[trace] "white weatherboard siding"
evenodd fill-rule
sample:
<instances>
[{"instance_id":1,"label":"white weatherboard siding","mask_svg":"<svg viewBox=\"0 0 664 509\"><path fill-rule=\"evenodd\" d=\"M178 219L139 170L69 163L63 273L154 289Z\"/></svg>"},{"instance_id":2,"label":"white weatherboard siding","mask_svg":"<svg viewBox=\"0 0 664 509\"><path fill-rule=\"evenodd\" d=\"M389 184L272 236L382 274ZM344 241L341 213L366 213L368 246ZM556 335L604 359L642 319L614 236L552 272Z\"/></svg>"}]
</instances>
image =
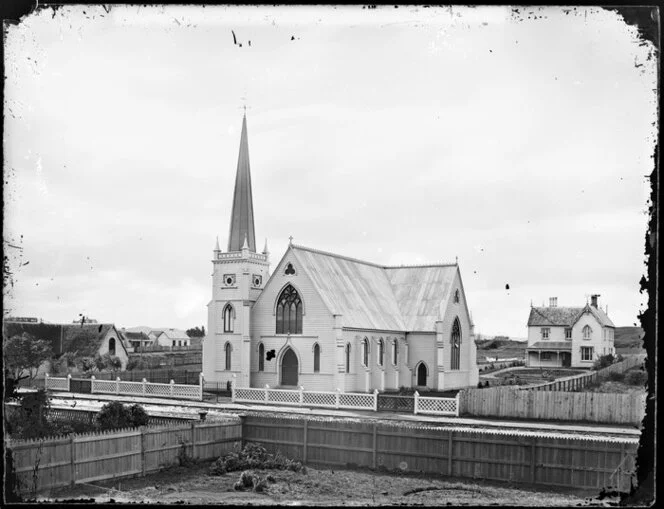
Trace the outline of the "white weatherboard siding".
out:
<instances>
[{"instance_id":1,"label":"white weatherboard siding","mask_svg":"<svg viewBox=\"0 0 664 509\"><path fill-rule=\"evenodd\" d=\"M579 367L592 367L593 363L598 357L602 355L603 337L603 327L591 313L584 313L573 326L572 335L573 335L572 356L572 366ZM593 353L592 359L588 361L581 360L581 347L593 347ZM587 324L592 330L591 339L586 340L583 336L583 329Z\"/></svg>"}]
</instances>

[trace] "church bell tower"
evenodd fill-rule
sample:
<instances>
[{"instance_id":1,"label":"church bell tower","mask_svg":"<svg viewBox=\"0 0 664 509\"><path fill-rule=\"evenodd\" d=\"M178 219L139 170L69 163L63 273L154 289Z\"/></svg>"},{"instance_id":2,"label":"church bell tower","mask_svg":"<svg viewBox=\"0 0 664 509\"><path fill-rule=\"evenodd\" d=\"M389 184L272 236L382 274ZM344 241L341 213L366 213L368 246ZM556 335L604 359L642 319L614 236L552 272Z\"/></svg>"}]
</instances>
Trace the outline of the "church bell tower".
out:
<instances>
[{"instance_id":1,"label":"church bell tower","mask_svg":"<svg viewBox=\"0 0 664 509\"><path fill-rule=\"evenodd\" d=\"M243 117L239 153L230 222L227 251L221 251L218 239L213 254L212 299L208 305L208 331L202 347L204 380L223 383L235 380L238 387L250 387L251 353L250 323L252 306L260 294L269 276L269 255L266 244L262 253L256 253L256 246L246 116L246 112Z\"/></svg>"}]
</instances>

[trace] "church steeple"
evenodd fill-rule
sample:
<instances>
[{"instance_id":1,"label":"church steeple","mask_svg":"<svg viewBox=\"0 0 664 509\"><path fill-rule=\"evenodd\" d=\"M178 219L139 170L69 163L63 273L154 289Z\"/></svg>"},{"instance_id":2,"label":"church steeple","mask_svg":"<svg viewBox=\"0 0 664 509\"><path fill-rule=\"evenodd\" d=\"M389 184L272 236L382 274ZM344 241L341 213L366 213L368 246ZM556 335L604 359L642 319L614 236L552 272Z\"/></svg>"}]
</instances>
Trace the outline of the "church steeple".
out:
<instances>
[{"instance_id":1,"label":"church steeple","mask_svg":"<svg viewBox=\"0 0 664 509\"><path fill-rule=\"evenodd\" d=\"M237 252L241 250L246 238L247 246L251 252L256 252L253 209L249 156L246 120L246 112L243 119L235 186L229 236L228 247L228 252Z\"/></svg>"}]
</instances>

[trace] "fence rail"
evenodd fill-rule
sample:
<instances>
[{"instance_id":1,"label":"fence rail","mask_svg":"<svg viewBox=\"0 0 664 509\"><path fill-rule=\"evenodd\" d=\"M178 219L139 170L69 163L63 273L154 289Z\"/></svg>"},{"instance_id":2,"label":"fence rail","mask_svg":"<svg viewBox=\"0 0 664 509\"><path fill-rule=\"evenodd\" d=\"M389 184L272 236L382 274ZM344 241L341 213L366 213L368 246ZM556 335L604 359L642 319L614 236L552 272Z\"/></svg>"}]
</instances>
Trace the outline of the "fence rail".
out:
<instances>
[{"instance_id":1,"label":"fence rail","mask_svg":"<svg viewBox=\"0 0 664 509\"><path fill-rule=\"evenodd\" d=\"M417 392L412 396L398 396L379 394L377 390L372 393L346 393L339 390L333 392L311 391L305 391L303 387L298 390L272 389L268 384L263 388L255 388L237 387L233 385L231 393L233 402L283 405L379 411L377 410L403 410L412 411L416 414L447 415L459 416L459 398L448 398L421 397Z\"/></svg>"},{"instance_id":2,"label":"fence rail","mask_svg":"<svg viewBox=\"0 0 664 509\"><path fill-rule=\"evenodd\" d=\"M205 460L213 459L232 450L234 444L240 444L242 439L242 425L239 418L225 422L203 423L127 429L110 432L74 435L37 440L22 441L6 440L6 448L12 451L13 461L20 492L24 494L34 494L46 489L107 479L147 474L177 464L183 455L192 459Z\"/></svg>"},{"instance_id":3,"label":"fence rail","mask_svg":"<svg viewBox=\"0 0 664 509\"><path fill-rule=\"evenodd\" d=\"M572 435L558 436L546 433L493 431L418 425L418 427L388 423L342 421L338 419L279 418L249 415L244 418L243 441L260 443L273 452L279 450L289 457L301 459L305 463L330 467L355 466L440 474L460 478L482 479L551 487L581 488L596 492L601 489L628 491L634 475L638 439L579 438Z\"/></svg>"},{"instance_id":4,"label":"fence rail","mask_svg":"<svg viewBox=\"0 0 664 509\"><path fill-rule=\"evenodd\" d=\"M610 373L621 373L643 364L646 355L633 355L635 356L625 357L622 361L599 370L563 378L550 382L529 386L521 387L522 390L566 391L572 391L580 389L596 381L606 379Z\"/></svg>"},{"instance_id":5,"label":"fence rail","mask_svg":"<svg viewBox=\"0 0 664 509\"><path fill-rule=\"evenodd\" d=\"M94 394L107 394L171 398L184 399L203 400L203 393L204 381L202 373L199 373L199 385L191 385L177 384L172 380L169 384L148 382L144 378L142 382L131 382L123 381L118 377L114 380L98 380L93 376L89 379L73 379L70 374L65 378L52 377L46 374L45 385L46 390L71 392L73 388L84 392Z\"/></svg>"}]
</instances>

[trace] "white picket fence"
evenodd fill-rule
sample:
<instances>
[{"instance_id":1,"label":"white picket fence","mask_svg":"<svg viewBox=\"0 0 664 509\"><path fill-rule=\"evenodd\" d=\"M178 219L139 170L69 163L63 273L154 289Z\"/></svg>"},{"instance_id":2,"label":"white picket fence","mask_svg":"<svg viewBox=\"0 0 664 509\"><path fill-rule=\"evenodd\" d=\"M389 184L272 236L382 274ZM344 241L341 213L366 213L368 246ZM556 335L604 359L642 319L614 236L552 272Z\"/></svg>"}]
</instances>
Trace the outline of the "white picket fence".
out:
<instances>
[{"instance_id":1,"label":"white picket fence","mask_svg":"<svg viewBox=\"0 0 664 509\"><path fill-rule=\"evenodd\" d=\"M346 393L339 390L332 392L306 391L302 386L297 390L271 389L268 384L263 388L236 387L232 384L232 402L237 403L253 403L310 407L317 407L339 409L349 409L378 411L378 390L374 390L373 393ZM459 416L459 396L452 398L422 397L415 391L414 398L414 414L424 414L454 416Z\"/></svg>"},{"instance_id":2,"label":"white picket fence","mask_svg":"<svg viewBox=\"0 0 664 509\"><path fill-rule=\"evenodd\" d=\"M203 376L201 372L199 376L199 385L192 385L176 384L172 379L169 384L148 382L145 378L140 382L136 382L122 381L119 377L114 380L97 380L93 375L91 378L91 393L123 395L148 397L153 396L158 397L184 399L203 400ZM71 383L71 375L62 378L52 377L46 374L45 381L45 386L47 390L63 391L70 391Z\"/></svg>"}]
</instances>

